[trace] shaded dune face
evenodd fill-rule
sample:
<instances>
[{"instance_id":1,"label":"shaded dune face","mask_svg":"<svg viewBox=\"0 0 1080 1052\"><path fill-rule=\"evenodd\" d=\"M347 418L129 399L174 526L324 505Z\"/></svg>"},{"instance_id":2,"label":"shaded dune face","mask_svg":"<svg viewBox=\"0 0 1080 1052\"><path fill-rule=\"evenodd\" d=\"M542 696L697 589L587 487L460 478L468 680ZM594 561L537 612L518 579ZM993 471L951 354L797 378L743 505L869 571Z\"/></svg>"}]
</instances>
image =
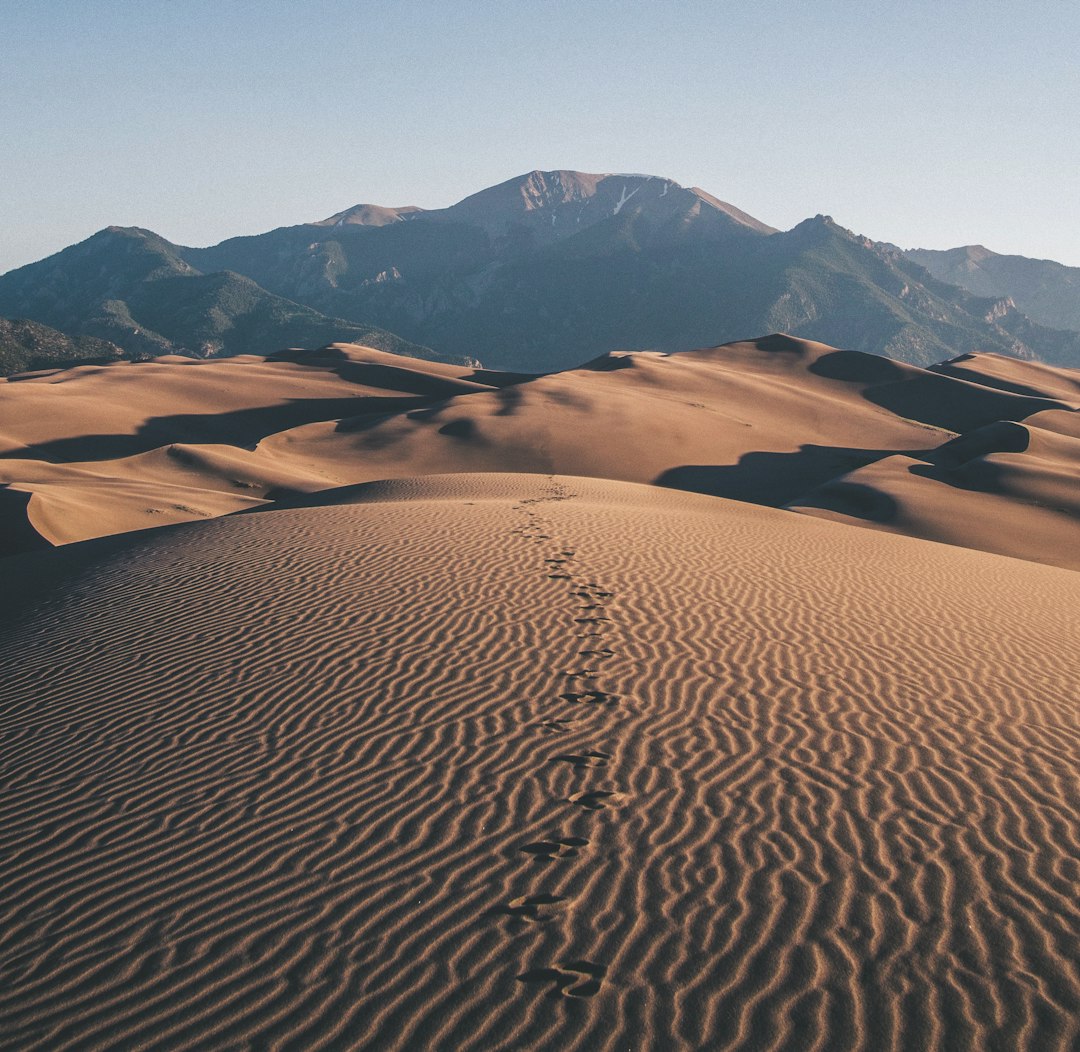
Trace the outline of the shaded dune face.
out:
<instances>
[{"instance_id":1,"label":"shaded dune face","mask_svg":"<svg viewBox=\"0 0 1080 1052\"><path fill-rule=\"evenodd\" d=\"M0 909L0 1033L17 1049L240 1047L454 1049L1068 1049L1075 1046L1080 995L1077 948L1080 577L1073 573L702 496L582 478L486 474L381 483L328 494L326 506L259 511L5 560L12 604L2 625L0 827L5 872Z\"/></svg>"},{"instance_id":2,"label":"shaded dune face","mask_svg":"<svg viewBox=\"0 0 1080 1052\"><path fill-rule=\"evenodd\" d=\"M930 370L778 335L676 355L618 351L566 372L531 376L418 361L356 346L200 363L174 359L77 369L0 383L0 481L12 491L0 510L13 521L0 537L9 552L229 513L350 484L451 472L560 472L692 490L1077 569L1076 519L1080 501L1080 382L1074 372L986 355L966 355Z\"/></svg>"},{"instance_id":3,"label":"shaded dune face","mask_svg":"<svg viewBox=\"0 0 1080 1052\"><path fill-rule=\"evenodd\" d=\"M894 454L830 481L789 504L790 509L807 514L1073 569L1080 569L1080 412L1052 410L1034 414L1020 423L1000 421L976 429L940 446L921 459Z\"/></svg>"}]
</instances>

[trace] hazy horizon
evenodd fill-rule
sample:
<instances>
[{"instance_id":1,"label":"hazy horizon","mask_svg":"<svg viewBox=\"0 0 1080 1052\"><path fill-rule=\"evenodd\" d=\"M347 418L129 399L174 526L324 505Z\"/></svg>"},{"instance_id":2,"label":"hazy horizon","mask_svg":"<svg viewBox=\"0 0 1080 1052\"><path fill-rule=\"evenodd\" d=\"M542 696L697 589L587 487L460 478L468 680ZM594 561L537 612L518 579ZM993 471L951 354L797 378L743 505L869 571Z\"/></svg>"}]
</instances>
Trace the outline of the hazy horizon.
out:
<instances>
[{"instance_id":1,"label":"hazy horizon","mask_svg":"<svg viewBox=\"0 0 1080 1052\"><path fill-rule=\"evenodd\" d=\"M866 236L911 248L948 248L977 242L997 251L1080 264L1080 145L1067 122L1080 97L1072 43L1080 37L1080 12L1059 3L958 3L947 10L923 1L888 11L832 0L809 11L778 1L754 6L676 2L662 10L628 0L576 7L556 2L520 9L473 2L447 10L426 0L394 8L318 0L299 13L286 3L149 3L135 8L110 0L32 8L0 1L8 44L0 106L9 144L0 189L5 236L0 247L0 273L40 259L111 224L144 226L177 243L196 246L324 217L359 202L437 208L533 168L644 172L699 186L781 230L819 212Z\"/></svg>"}]
</instances>

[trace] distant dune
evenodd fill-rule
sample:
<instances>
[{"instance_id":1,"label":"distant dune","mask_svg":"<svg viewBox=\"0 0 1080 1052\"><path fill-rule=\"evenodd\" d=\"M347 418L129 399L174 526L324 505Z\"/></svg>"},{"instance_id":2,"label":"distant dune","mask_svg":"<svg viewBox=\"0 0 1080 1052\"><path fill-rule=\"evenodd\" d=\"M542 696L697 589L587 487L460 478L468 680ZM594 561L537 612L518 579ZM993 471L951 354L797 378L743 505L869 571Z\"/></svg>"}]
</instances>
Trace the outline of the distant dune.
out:
<instances>
[{"instance_id":1,"label":"distant dune","mask_svg":"<svg viewBox=\"0 0 1080 1052\"><path fill-rule=\"evenodd\" d=\"M199 362L179 357L46 372L0 382L0 504L6 527L1 542L11 551L212 516L348 484L450 472L553 472L659 485L717 495L1079 569L1080 459L1080 373L988 355L967 355L929 370L776 334L760 340L674 355L618 351L563 373L532 376L421 361L353 345L335 345L319 351Z\"/></svg>"},{"instance_id":2,"label":"distant dune","mask_svg":"<svg viewBox=\"0 0 1080 1052\"><path fill-rule=\"evenodd\" d=\"M331 490L294 509L276 507L5 559L0 790L3 895L0 899L0 1031L7 1049L393 1048L398 1049L1072 1049L1080 1036L1078 734L1080 574L710 497L597 479L494 473L441 476ZM645 358L645 378L666 367Z\"/></svg>"}]
</instances>

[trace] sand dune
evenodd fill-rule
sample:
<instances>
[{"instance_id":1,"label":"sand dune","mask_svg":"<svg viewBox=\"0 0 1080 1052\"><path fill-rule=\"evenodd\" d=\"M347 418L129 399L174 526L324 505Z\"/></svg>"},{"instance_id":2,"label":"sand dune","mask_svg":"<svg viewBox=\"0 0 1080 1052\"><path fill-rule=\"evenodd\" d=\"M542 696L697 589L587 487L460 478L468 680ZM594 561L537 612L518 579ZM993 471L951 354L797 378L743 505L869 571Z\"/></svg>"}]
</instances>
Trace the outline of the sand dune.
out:
<instances>
[{"instance_id":1,"label":"sand dune","mask_svg":"<svg viewBox=\"0 0 1080 1052\"><path fill-rule=\"evenodd\" d=\"M15 492L3 505L30 525L6 529L6 550L26 550L41 540L60 543L229 512L343 485L448 472L546 471L656 484L797 510L1016 556L1074 567L1076 505L1080 499L1070 437L1061 439L1048 466L1037 442L1018 462L1007 450L983 449L979 468L954 463L959 450L1057 429L1068 437L1080 398L1080 380L1067 370L973 354L928 370L781 336L676 355L616 352L568 372L532 377L415 361L346 344L314 352L197 363L178 359L77 369L0 383L0 481ZM1007 517L994 526L995 508Z\"/></svg>"},{"instance_id":2,"label":"sand dune","mask_svg":"<svg viewBox=\"0 0 1080 1052\"><path fill-rule=\"evenodd\" d=\"M972 354L927 370L780 336L677 355L614 352L574 370L536 377L420 362L354 346L207 362L167 359L26 375L0 384L0 552L6 595L0 606L0 858L0 1047L15 1049L701 1049L1072 1049L1080 1039L1080 740L1075 686L1080 679L1080 377L1070 371Z\"/></svg>"},{"instance_id":3,"label":"sand dune","mask_svg":"<svg viewBox=\"0 0 1080 1052\"><path fill-rule=\"evenodd\" d=\"M788 505L794 510L820 517L1080 570L1080 411L1046 411L1027 418L1023 423L1000 421L964 434L919 459L895 455L831 481Z\"/></svg>"},{"instance_id":4,"label":"sand dune","mask_svg":"<svg viewBox=\"0 0 1080 1052\"><path fill-rule=\"evenodd\" d=\"M18 375L0 382L0 451L6 457L23 454L50 461L105 460L153 449L170 442L225 442L236 445L252 444L267 435L305 422L350 415L377 398L379 408L409 408L425 400L485 388L467 378L475 371L348 345L336 345L314 352L287 352L267 358L246 355L223 359L205 360L168 356L144 362L122 362Z\"/></svg>"},{"instance_id":5,"label":"sand dune","mask_svg":"<svg viewBox=\"0 0 1080 1052\"><path fill-rule=\"evenodd\" d=\"M1008 358L994 354L968 354L931 367L929 371L957 378L970 380L984 386L995 387L1008 392L1040 397L1057 398L1071 402L1080 401L1080 379L1075 370L1064 369L1035 362Z\"/></svg>"},{"instance_id":6,"label":"sand dune","mask_svg":"<svg viewBox=\"0 0 1080 1052\"><path fill-rule=\"evenodd\" d=\"M748 1049L1071 1049L1080 1037L1078 751L1080 575L706 496L593 479L487 474L378 483L325 494L324 507L274 508L5 559L10 601L2 627L0 826L5 873L0 904L0 1032L8 1048Z\"/></svg>"},{"instance_id":7,"label":"sand dune","mask_svg":"<svg viewBox=\"0 0 1080 1052\"><path fill-rule=\"evenodd\" d=\"M362 410L382 413L413 409L466 391L489 390L488 375L506 383L515 378L412 359L371 349L341 345L314 352L286 352L269 358L242 356L208 362L171 356L146 362L45 371L0 382L0 482L30 501L7 500L9 516L21 509L33 531L8 528L8 536L21 538L15 551L31 547L34 534L53 544L229 513L262 501L267 493L305 491L351 480L311 471L298 473L259 461L256 471L247 470L251 447L267 435L315 420L350 417Z\"/></svg>"}]
</instances>

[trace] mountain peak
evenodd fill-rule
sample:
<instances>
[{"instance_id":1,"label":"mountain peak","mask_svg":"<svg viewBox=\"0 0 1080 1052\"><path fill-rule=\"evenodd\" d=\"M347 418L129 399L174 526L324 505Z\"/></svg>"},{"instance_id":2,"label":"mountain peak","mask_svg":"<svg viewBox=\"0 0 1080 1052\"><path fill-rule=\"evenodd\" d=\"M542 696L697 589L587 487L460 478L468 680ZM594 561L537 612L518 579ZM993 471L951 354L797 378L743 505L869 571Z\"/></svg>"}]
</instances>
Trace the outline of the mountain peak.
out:
<instances>
[{"instance_id":1,"label":"mountain peak","mask_svg":"<svg viewBox=\"0 0 1080 1052\"><path fill-rule=\"evenodd\" d=\"M619 214L642 213L662 224L674 222L682 224L702 215L721 219L726 226L760 234L772 234L775 229L698 188L687 189L673 179L645 174L588 173L571 170L544 170L536 169L479 192L438 213L427 214L482 226L493 236L505 234L512 225L523 225L534 229L546 241L558 240Z\"/></svg>"},{"instance_id":2,"label":"mountain peak","mask_svg":"<svg viewBox=\"0 0 1080 1052\"><path fill-rule=\"evenodd\" d=\"M490 211L530 212L576 201L584 201L596 195L598 184L609 176L562 170L547 171L535 169L468 196L446 211L473 214Z\"/></svg>"},{"instance_id":3,"label":"mountain peak","mask_svg":"<svg viewBox=\"0 0 1080 1052\"><path fill-rule=\"evenodd\" d=\"M382 227L408 220L465 223L483 228L490 237L504 237L515 225L530 228L542 243L559 240L622 212L646 212L654 219L683 224L702 216L721 220L721 227L761 234L775 234L775 229L697 187L686 188L671 178L637 173L589 173L565 169L533 169L475 193L446 208L429 210L414 206L388 207L364 202L310 225L328 227Z\"/></svg>"},{"instance_id":4,"label":"mountain peak","mask_svg":"<svg viewBox=\"0 0 1080 1052\"><path fill-rule=\"evenodd\" d=\"M402 221L426 210L415 206L386 207L368 203L361 203L318 222L311 224L317 226L341 227L346 225L383 226Z\"/></svg>"},{"instance_id":5,"label":"mountain peak","mask_svg":"<svg viewBox=\"0 0 1080 1052\"><path fill-rule=\"evenodd\" d=\"M838 225L831 216L819 213L800 222L788 231L787 236L795 238L801 242L814 243L827 240L833 234L849 234L851 233Z\"/></svg>"},{"instance_id":6,"label":"mountain peak","mask_svg":"<svg viewBox=\"0 0 1080 1052\"><path fill-rule=\"evenodd\" d=\"M122 239L127 240L168 243L152 230L133 226L128 227L116 225L111 225L98 231L87 240L115 240Z\"/></svg>"}]
</instances>

